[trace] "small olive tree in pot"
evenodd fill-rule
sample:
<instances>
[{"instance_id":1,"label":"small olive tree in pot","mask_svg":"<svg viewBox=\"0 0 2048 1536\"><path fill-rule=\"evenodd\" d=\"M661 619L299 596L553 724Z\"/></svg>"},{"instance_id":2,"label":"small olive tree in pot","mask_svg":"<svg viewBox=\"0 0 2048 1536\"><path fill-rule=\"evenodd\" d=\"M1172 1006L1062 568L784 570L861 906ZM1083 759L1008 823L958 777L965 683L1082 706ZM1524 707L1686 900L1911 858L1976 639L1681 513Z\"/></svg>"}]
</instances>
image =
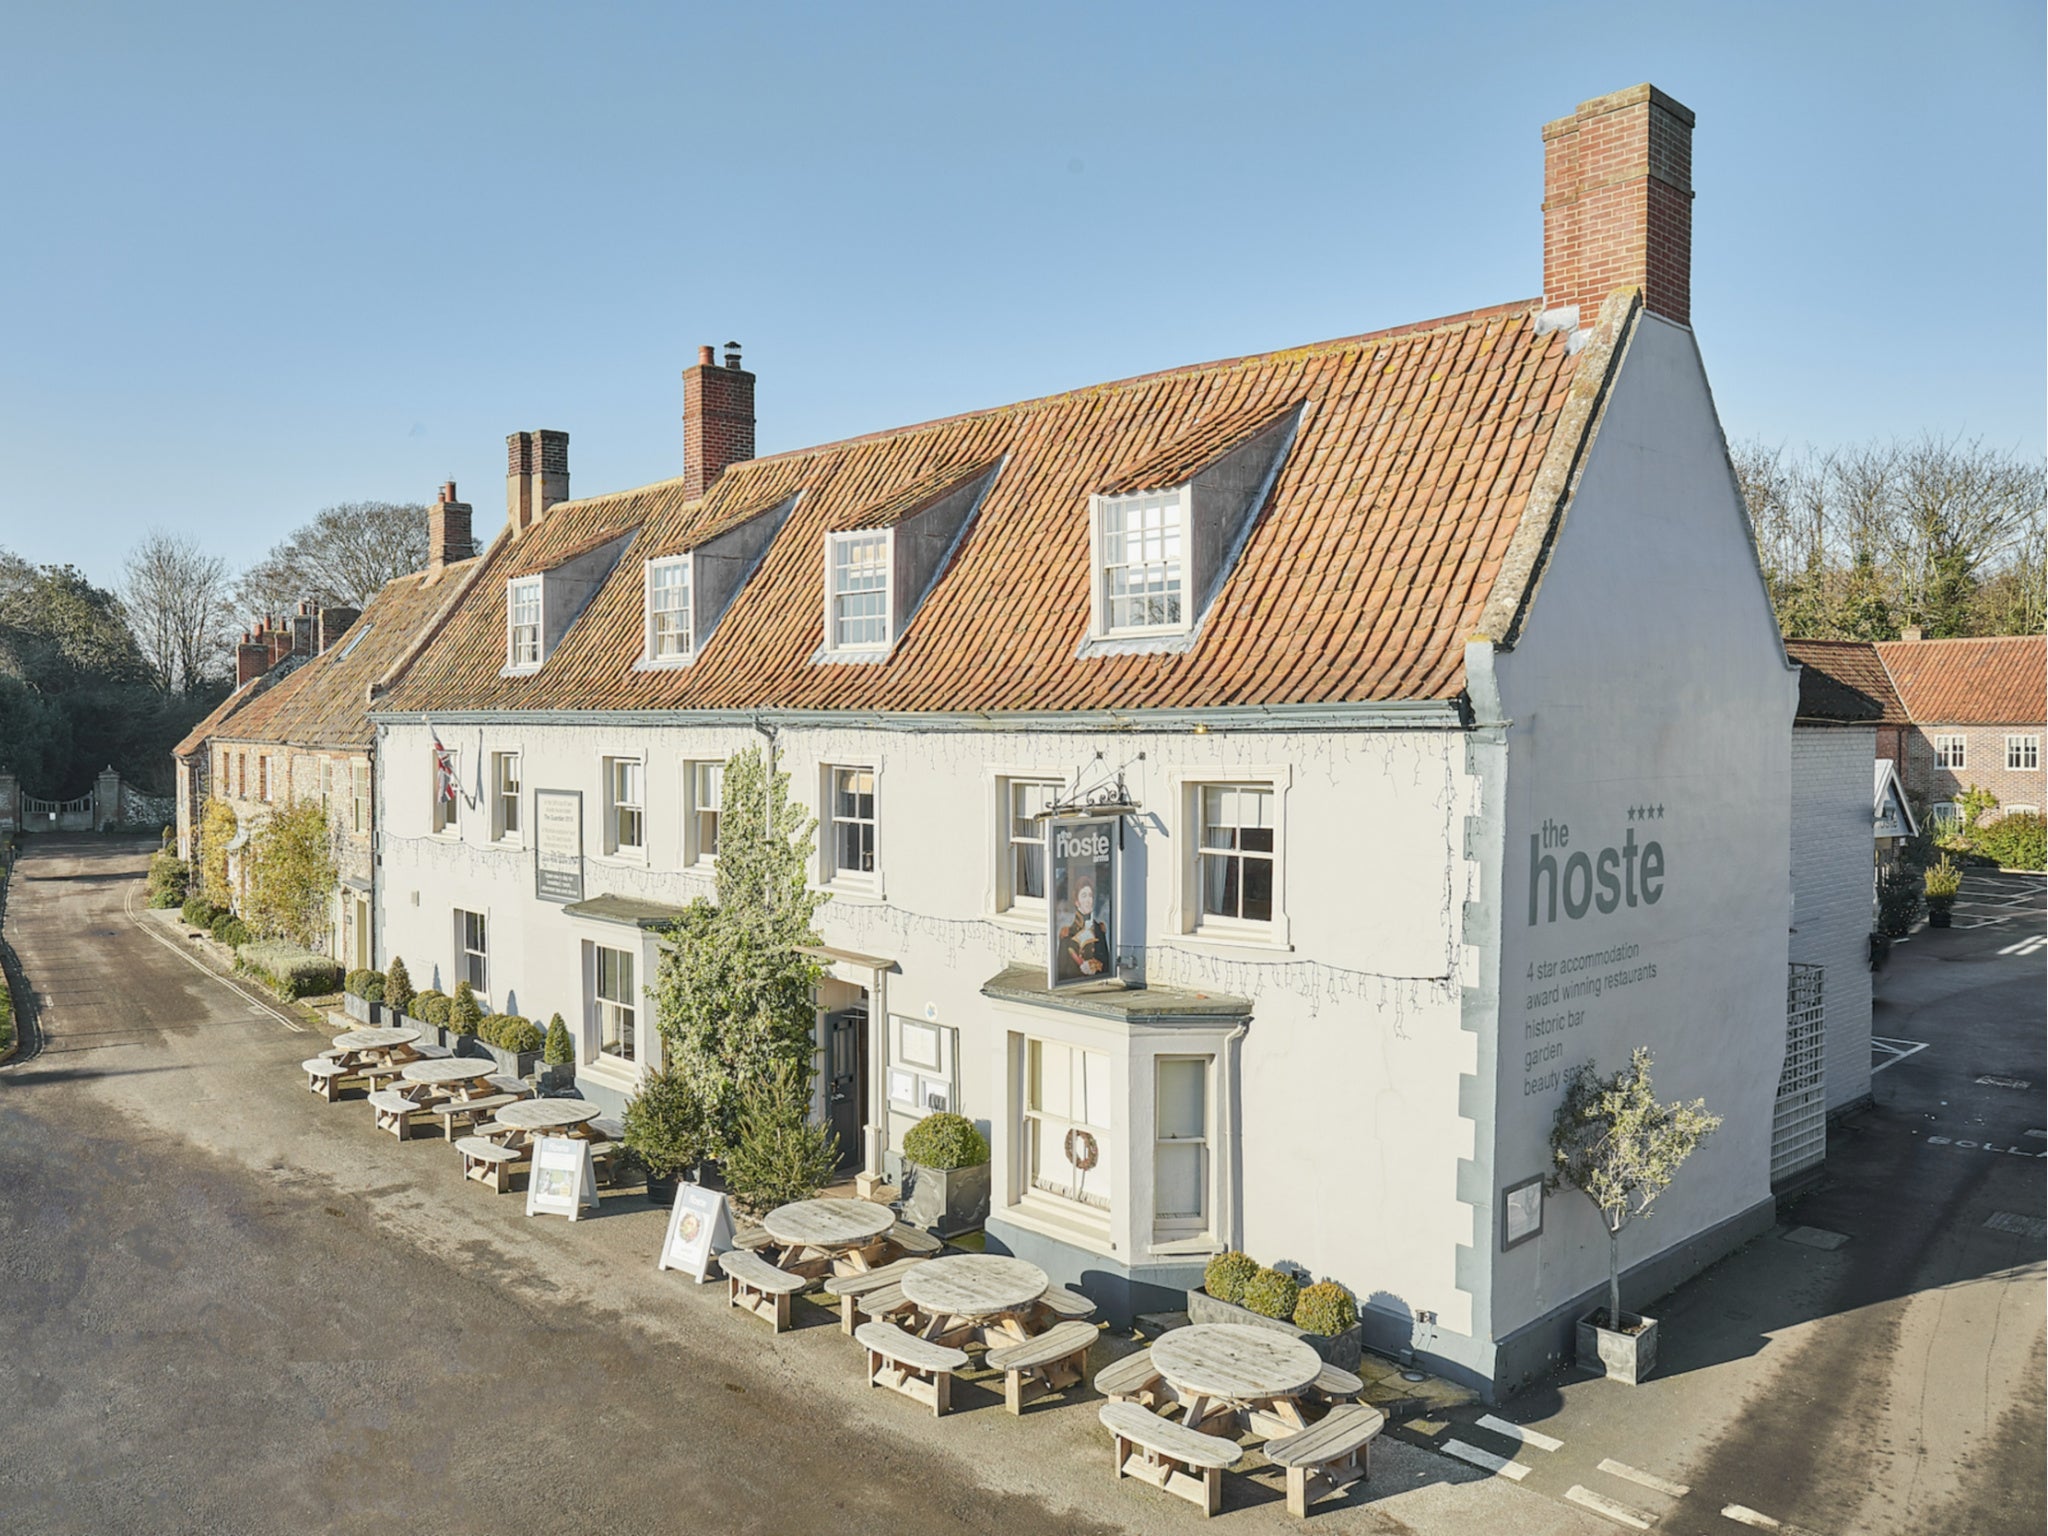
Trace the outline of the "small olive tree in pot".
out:
<instances>
[{"instance_id":1,"label":"small olive tree in pot","mask_svg":"<svg viewBox=\"0 0 2048 1536\"><path fill-rule=\"evenodd\" d=\"M1648 1375L1656 1360L1656 1319L1626 1316L1621 1307L1620 1233L1634 1217L1646 1214L1680 1167L1721 1122L1701 1101L1660 1105L1653 1092L1650 1052L1640 1047L1633 1051L1628 1067L1602 1077L1588 1061L1572 1071L1552 1128L1553 1169L1545 1184L1552 1193L1567 1185L1588 1195L1610 1236L1608 1306L1578 1323L1578 1364L1633 1385Z\"/></svg>"},{"instance_id":2,"label":"small olive tree in pot","mask_svg":"<svg viewBox=\"0 0 2048 1536\"><path fill-rule=\"evenodd\" d=\"M678 1179L683 1173L694 1173L707 1154L707 1127L701 1104L681 1072L649 1071L642 1080L639 1092L627 1103L623 1118L625 1144L645 1172L649 1202L663 1205L673 1200Z\"/></svg>"},{"instance_id":3,"label":"small olive tree in pot","mask_svg":"<svg viewBox=\"0 0 2048 1536\"><path fill-rule=\"evenodd\" d=\"M905 1135L902 1152L906 1164L904 1218L910 1223L949 1238L981 1227L987 1218L990 1201L990 1147L973 1122L957 1114L936 1111L919 1120Z\"/></svg>"}]
</instances>

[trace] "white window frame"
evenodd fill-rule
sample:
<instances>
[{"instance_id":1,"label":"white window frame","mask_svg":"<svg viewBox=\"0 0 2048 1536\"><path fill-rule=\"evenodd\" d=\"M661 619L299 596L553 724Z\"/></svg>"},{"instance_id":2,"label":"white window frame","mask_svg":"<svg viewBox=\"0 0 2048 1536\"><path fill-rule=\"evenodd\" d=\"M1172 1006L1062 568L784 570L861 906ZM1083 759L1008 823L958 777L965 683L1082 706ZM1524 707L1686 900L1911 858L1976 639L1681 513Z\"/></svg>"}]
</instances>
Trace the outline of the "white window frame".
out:
<instances>
[{"instance_id":1,"label":"white window frame","mask_svg":"<svg viewBox=\"0 0 2048 1536\"><path fill-rule=\"evenodd\" d=\"M689 665L694 659L694 617L695 583L692 557L688 554L651 559L645 562L643 580L644 631L643 636L643 662L650 667L676 667ZM658 576L675 570L681 573L681 602L679 610L659 610L663 612L678 611L680 620L679 646L666 652L658 649L656 590Z\"/></svg>"},{"instance_id":2,"label":"white window frame","mask_svg":"<svg viewBox=\"0 0 2048 1536\"><path fill-rule=\"evenodd\" d=\"M1178 1242L1210 1235L1216 1210L1215 1167L1216 1060L1213 1055L1160 1054L1152 1058L1153 1095L1152 1138L1152 1232L1155 1242ZM1199 1070L1202 1093L1202 1118L1199 1133L1191 1136L1169 1136L1164 1131L1165 1109L1162 1091L1168 1066L1192 1065ZM1161 1213L1161 1149L1174 1152L1193 1145L1200 1165L1196 1183L1201 1207L1194 1213Z\"/></svg>"},{"instance_id":3,"label":"white window frame","mask_svg":"<svg viewBox=\"0 0 2048 1536\"><path fill-rule=\"evenodd\" d=\"M1190 856L1194 864L1194 932L1261 935L1269 933L1280 907L1277 790L1268 783L1227 780L1196 784L1190 833ZM1208 838L1210 820L1208 808L1213 796L1258 796L1266 809L1265 824L1257 829L1271 835L1274 846L1269 850L1246 849L1241 844L1211 847ZM1234 862L1238 865L1238 914L1209 912L1206 897L1209 872L1214 864ZM1264 917L1243 916L1246 876L1254 861L1265 863L1270 884L1269 914ZM1246 830L1242 821L1229 823L1233 833Z\"/></svg>"},{"instance_id":4,"label":"white window frame","mask_svg":"<svg viewBox=\"0 0 2048 1536\"><path fill-rule=\"evenodd\" d=\"M1042 922L1047 905L1043 891L1048 871L1045 863L1046 821L1036 821L1037 838L1018 836L1018 820L1015 814L1019 791L1046 791L1047 803L1058 798L1065 781L1057 776L1018 773L997 775L995 797L994 910ZM1034 844L1038 850L1040 895L1021 894L1017 877L1020 850Z\"/></svg>"},{"instance_id":5,"label":"white window frame","mask_svg":"<svg viewBox=\"0 0 2048 1536\"><path fill-rule=\"evenodd\" d=\"M1288 764L1235 764L1228 770L1176 770L1168 774L1180 846L1168 915L1168 929L1195 943L1264 950L1291 950L1291 922L1285 906L1288 859L1288 809L1294 769ZM1202 790L1211 786L1269 790L1273 817L1273 914L1270 921L1231 920L1204 914L1201 886Z\"/></svg>"},{"instance_id":6,"label":"white window frame","mask_svg":"<svg viewBox=\"0 0 2048 1536\"><path fill-rule=\"evenodd\" d=\"M2040 766L2040 736L2031 734L2008 734L2005 739L2006 747L2006 771L2021 772L2039 771Z\"/></svg>"},{"instance_id":7,"label":"white window frame","mask_svg":"<svg viewBox=\"0 0 2048 1536\"><path fill-rule=\"evenodd\" d=\"M1958 802L1953 800L1933 801L1928 807L1928 821L1931 828L1946 831L1960 830L1963 819L1963 806Z\"/></svg>"},{"instance_id":8,"label":"white window frame","mask_svg":"<svg viewBox=\"0 0 2048 1536\"><path fill-rule=\"evenodd\" d=\"M824 648L827 652L868 654L888 651L895 636L893 604L895 539L891 528L829 532L825 538L825 575ZM852 544L878 543L882 553L880 565L881 638L841 641L839 606L846 594L839 589L839 552ZM865 596L878 589L861 588L858 595ZM864 623L872 616L863 616Z\"/></svg>"},{"instance_id":9,"label":"white window frame","mask_svg":"<svg viewBox=\"0 0 2048 1536\"><path fill-rule=\"evenodd\" d=\"M365 759L353 759L350 763L351 830L354 834L367 836L371 829L372 794L371 763Z\"/></svg>"},{"instance_id":10,"label":"white window frame","mask_svg":"<svg viewBox=\"0 0 2048 1536\"><path fill-rule=\"evenodd\" d=\"M489 996L489 914L457 907L453 913L455 957L454 974L456 984L467 980L480 1001ZM482 947L472 949L470 925L474 919Z\"/></svg>"},{"instance_id":11,"label":"white window frame","mask_svg":"<svg viewBox=\"0 0 2048 1536\"><path fill-rule=\"evenodd\" d=\"M430 780L432 801L431 830L437 836L460 838L462 805L460 748L444 748L450 764L450 782L455 786L456 794L452 799L446 799L440 793L439 775L434 766L435 751L430 746L429 753Z\"/></svg>"},{"instance_id":12,"label":"white window frame","mask_svg":"<svg viewBox=\"0 0 2048 1536\"><path fill-rule=\"evenodd\" d=\"M1098 638L1112 639L1186 635L1191 632L1195 620L1192 575L1195 568L1190 487L1180 486L1116 496L1091 496L1091 581L1093 634ZM1179 602L1179 619L1153 624L1117 624L1112 621L1114 599L1110 591L1110 534L1106 526L1112 515L1153 501L1173 503L1179 527L1177 591ZM1168 564L1167 560L1134 562L1127 559L1118 563L1119 570L1135 565Z\"/></svg>"},{"instance_id":13,"label":"white window frame","mask_svg":"<svg viewBox=\"0 0 2048 1536\"><path fill-rule=\"evenodd\" d=\"M523 843L523 759L520 751L496 751L491 754L491 833L493 842L515 846ZM507 766L510 770L508 791Z\"/></svg>"},{"instance_id":14,"label":"white window frame","mask_svg":"<svg viewBox=\"0 0 2048 1536\"><path fill-rule=\"evenodd\" d=\"M274 781L271 767L272 757L267 753L258 755L258 800L264 803L274 803Z\"/></svg>"},{"instance_id":15,"label":"white window frame","mask_svg":"<svg viewBox=\"0 0 2048 1536\"><path fill-rule=\"evenodd\" d=\"M639 953L637 947L618 948L595 941L592 946L591 991L591 1020L593 1028L593 1056L598 1061L628 1069L636 1068L640 1059L638 1031L641 1002L638 984ZM608 996L605 991L606 957L613 957L624 967L624 998ZM615 1032L624 1049L607 1049L607 1036Z\"/></svg>"},{"instance_id":16,"label":"white window frame","mask_svg":"<svg viewBox=\"0 0 2048 1536\"><path fill-rule=\"evenodd\" d=\"M1085 1044L1051 1035L1031 1034L1022 1037L1023 1057L1015 1134L1017 1166L1020 1177L1019 1204L1047 1209L1057 1219L1107 1228L1121 1201L1129 1199L1130 1170L1123 1165L1128 1148L1128 1132L1116 1125L1116 1056L1098 1044ZM1103 1103L1090 1102L1081 1109L1082 1118L1072 1112L1073 1079L1069 1079L1069 1112L1063 1115L1033 1103L1033 1082L1044 1074L1033 1074L1034 1051L1041 1063L1047 1046L1068 1053L1071 1064L1086 1056L1099 1059ZM1107 1187L1093 1199L1087 1184L1093 1171L1079 1175L1079 1190L1070 1194L1043 1184L1033 1173L1033 1146L1051 1145L1063 1149L1067 1131L1081 1128L1093 1135L1108 1163L1100 1182ZM1086 1094L1088 1067L1080 1065L1082 1092Z\"/></svg>"},{"instance_id":17,"label":"white window frame","mask_svg":"<svg viewBox=\"0 0 2048 1536\"><path fill-rule=\"evenodd\" d=\"M1935 758L1935 766L1939 769L1958 772L1967 770L1967 737L1962 734L1943 733L1932 736Z\"/></svg>"},{"instance_id":18,"label":"white window frame","mask_svg":"<svg viewBox=\"0 0 2048 1536\"><path fill-rule=\"evenodd\" d=\"M602 758L605 852L612 857L645 863L647 855L646 759L638 755L621 755ZM620 771L630 768L637 779L637 800L621 799ZM622 812L636 817L637 840L629 844L623 838Z\"/></svg>"},{"instance_id":19,"label":"white window frame","mask_svg":"<svg viewBox=\"0 0 2048 1536\"><path fill-rule=\"evenodd\" d=\"M722 783L726 762L720 759L692 759L682 764L682 784L684 809L682 862L685 867L712 865L716 859L716 822L722 820ZM719 806L708 810L703 803L700 776L707 770L716 775ZM702 818L708 815L714 818L713 846L706 850Z\"/></svg>"},{"instance_id":20,"label":"white window frame","mask_svg":"<svg viewBox=\"0 0 2048 1536\"><path fill-rule=\"evenodd\" d=\"M821 766L821 814L819 820L826 835L821 840L823 883L829 887L880 894L879 764L825 764ZM841 774L868 774L868 798L872 804L870 817L839 817L838 789ZM840 829L842 825L868 827L869 869L845 868L840 861Z\"/></svg>"},{"instance_id":21,"label":"white window frame","mask_svg":"<svg viewBox=\"0 0 2048 1536\"><path fill-rule=\"evenodd\" d=\"M508 579L506 596L507 614L506 664L507 672L530 672L538 669L545 660L545 603L544 578L539 575ZM519 611L524 595L530 591L533 618L530 625L521 621ZM523 632L531 630L531 656L524 654L527 647L522 644Z\"/></svg>"}]
</instances>

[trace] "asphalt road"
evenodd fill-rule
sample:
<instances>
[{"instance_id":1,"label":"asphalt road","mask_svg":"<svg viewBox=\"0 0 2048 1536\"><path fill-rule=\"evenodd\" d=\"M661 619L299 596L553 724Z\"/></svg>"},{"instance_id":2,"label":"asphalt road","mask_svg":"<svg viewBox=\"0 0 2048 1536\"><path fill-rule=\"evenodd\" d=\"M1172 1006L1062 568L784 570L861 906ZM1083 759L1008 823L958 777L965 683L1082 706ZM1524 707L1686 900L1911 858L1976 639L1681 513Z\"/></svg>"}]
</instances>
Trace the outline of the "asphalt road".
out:
<instances>
[{"instance_id":1,"label":"asphalt road","mask_svg":"<svg viewBox=\"0 0 2048 1536\"><path fill-rule=\"evenodd\" d=\"M1649 1309L1660 1318L1660 1367L1652 1380L1634 1390L1568 1371L1504 1409L1501 1417L1563 1442L1555 1451L1519 1449L1526 1490L1565 1499L1574 1487L1612 1501L1677 1536L1737 1533L1744 1511L1820 1536L2038 1536L2047 1526L2048 1428L2044 1428L2044 1156L2048 1156L2041 879L1970 873L1952 931L1924 931L1898 947L1878 981L1873 1034L1884 1038L1871 1107L1833 1126L1824 1178L1780 1206L1780 1227ZM1486 1450L1517 1453L1514 1440L1467 1422L1456 1431ZM1668 1484L1664 1492L1610 1468L1613 1463Z\"/></svg>"},{"instance_id":2,"label":"asphalt road","mask_svg":"<svg viewBox=\"0 0 2048 1536\"><path fill-rule=\"evenodd\" d=\"M1113 1481L1091 1394L1010 1417L985 1382L963 1383L945 1420L862 1384L858 1353L818 1308L784 1336L725 1306L720 1290L654 1271L664 1214L629 1192L583 1221L523 1217L523 1202L465 1183L444 1144L376 1135L358 1098L328 1106L305 1091L295 1065L324 1039L196 965L172 930L138 910L145 846L38 837L18 867L4 930L37 1001L28 1055L0 1072L0 1531L46 1533L818 1531L824 1533L1191 1531L1200 1514L1137 1483ZM1317 1509L1315 1528L1333 1533L1516 1531L1517 1536L1585 1536L1605 1523L1420 1448L1389 1441L1374 1456L1372 1478ZM1225 1508L1232 1530L1293 1532L1276 1474L1227 1478Z\"/></svg>"}]
</instances>

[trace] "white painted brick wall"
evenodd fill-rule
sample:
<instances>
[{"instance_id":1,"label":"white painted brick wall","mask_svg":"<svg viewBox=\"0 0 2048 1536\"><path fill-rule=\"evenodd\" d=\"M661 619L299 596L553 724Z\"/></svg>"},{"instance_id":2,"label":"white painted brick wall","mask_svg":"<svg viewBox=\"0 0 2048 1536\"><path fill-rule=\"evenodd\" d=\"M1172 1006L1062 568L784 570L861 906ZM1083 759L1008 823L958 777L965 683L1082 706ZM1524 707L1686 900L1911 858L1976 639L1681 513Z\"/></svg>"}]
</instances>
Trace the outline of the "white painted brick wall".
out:
<instances>
[{"instance_id":1,"label":"white painted brick wall","mask_svg":"<svg viewBox=\"0 0 2048 1536\"><path fill-rule=\"evenodd\" d=\"M1873 773L1875 730L1855 727L1800 727L1793 730L1791 842L1794 909L1789 959L1825 967L1824 998L1827 1046L1826 1097L1831 1111L1870 1093L1871 978L1868 966L1868 937L1873 925Z\"/></svg>"}]
</instances>

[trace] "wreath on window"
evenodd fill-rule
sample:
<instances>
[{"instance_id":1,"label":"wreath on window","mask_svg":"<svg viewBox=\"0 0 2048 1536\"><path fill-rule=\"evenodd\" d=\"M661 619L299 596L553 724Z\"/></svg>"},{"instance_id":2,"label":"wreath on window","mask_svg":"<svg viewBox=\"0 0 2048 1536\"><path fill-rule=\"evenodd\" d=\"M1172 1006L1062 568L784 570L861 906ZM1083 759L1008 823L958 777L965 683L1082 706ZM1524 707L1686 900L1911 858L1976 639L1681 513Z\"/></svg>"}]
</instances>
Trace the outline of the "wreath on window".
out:
<instances>
[{"instance_id":1,"label":"wreath on window","mask_svg":"<svg viewBox=\"0 0 2048 1536\"><path fill-rule=\"evenodd\" d=\"M1066 1133L1064 1147L1066 1158L1073 1167L1084 1173L1093 1169L1099 1160L1099 1149L1096 1139L1091 1132L1077 1127L1069 1129Z\"/></svg>"}]
</instances>

